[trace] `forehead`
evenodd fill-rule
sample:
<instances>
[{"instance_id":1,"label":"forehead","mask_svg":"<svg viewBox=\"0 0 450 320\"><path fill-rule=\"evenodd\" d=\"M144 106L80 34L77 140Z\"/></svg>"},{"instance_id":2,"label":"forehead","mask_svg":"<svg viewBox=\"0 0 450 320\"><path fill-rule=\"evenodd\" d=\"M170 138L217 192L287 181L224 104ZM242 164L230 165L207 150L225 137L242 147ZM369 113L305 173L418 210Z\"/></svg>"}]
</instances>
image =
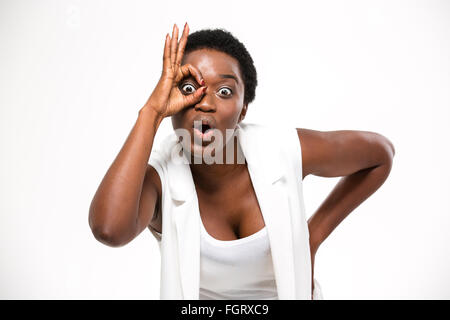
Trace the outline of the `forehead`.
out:
<instances>
[{"instance_id":1,"label":"forehead","mask_svg":"<svg viewBox=\"0 0 450 320\"><path fill-rule=\"evenodd\" d=\"M187 54L183 57L183 64L189 63L198 69L202 74L205 78L209 77L213 78L218 77L219 74L229 74L234 75L238 78L240 85L242 82L242 78L240 72L239 66L239 62L234 58L227 54L213 49L199 49L191 52Z\"/></svg>"}]
</instances>

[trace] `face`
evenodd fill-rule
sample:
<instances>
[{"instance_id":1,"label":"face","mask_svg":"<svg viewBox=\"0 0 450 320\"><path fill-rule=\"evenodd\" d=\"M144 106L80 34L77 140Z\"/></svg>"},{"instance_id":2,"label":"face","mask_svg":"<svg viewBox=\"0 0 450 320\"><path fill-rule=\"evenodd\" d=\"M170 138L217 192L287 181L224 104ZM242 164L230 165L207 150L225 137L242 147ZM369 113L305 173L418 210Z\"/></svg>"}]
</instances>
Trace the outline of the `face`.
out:
<instances>
[{"instance_id":1,"label":"face","mask_svg":"<svg viewBox=\"0 0 450 320\"><path fill-rule=\"evenodd\" d=\"M243 104L244 96L244 84L239 67L239 62L234 58L225 53L211 49L199 49L186 54L183 58L182 65L186 64L190 64L199 70L205 82L207 89L201 100L194 105L187 107L178 113L172 116L173 129L186 129L190 134L191 141L189 145L191 154L203 154L207 148L216 148L218 141L214 139L221 139L220 143L221 149L214 152L223 151L224 146L230 141L231 137L226 131L235 130L238 123L243 120L248 106ZM182 79L178 87L182 93L187 95L192 93L200 86L193 77ZM195 120L196 124L202 122L207 125L203 126L203 130L208 129L208 126L212 129L204 134L199 130L193 128Z\"/></svg>"}]
</instances>

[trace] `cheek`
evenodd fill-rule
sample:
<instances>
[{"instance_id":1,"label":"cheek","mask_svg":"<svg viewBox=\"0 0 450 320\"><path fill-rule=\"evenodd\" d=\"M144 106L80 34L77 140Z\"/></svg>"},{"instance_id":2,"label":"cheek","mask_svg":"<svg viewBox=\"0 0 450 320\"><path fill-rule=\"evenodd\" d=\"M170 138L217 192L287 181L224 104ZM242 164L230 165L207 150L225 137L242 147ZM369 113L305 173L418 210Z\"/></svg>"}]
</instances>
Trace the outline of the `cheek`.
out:
<instances>
[{"instance_id":1,"label":"cheek","mask_svg":"<svg viewBox=\"0 0 450 320\"><path fill-rule=\"evenodd\" d=\"M224 111L223 118L226 119L227 124L231 127L232 126L234 126L237 122L242 109L242 106L236 105L232 105L234 106L231 106Z\"/></svg>"},{"instance_id":2,"label":"cheek","mask_svg":"<svg viewBox=\"0 0 450 320\"><path fill-rule=\"evenodd\" d=\"M172 123L173 129L177 129L182 127L183 119L183 115L181 113L177 113L177 114L171 116Z\"/></svg>"}]
</instances>

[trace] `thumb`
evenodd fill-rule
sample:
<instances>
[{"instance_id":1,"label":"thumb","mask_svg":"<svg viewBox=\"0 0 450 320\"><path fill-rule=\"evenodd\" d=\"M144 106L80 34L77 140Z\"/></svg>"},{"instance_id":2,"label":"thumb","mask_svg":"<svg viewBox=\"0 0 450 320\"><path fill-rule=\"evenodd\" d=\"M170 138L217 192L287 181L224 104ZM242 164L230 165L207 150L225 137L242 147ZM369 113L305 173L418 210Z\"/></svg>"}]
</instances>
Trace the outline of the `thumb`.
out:
<instances>
[{"instance_id":1,"label":"thumb","mask_svg":"<svg viewBox=\"0 0 450 320\"><path fill-rule=\"evenodd\" d=\"M203 96L205 92L207 87L205 86L206 87L201 87L198 89L192 94L184 96L185 103L186 107L188 105L192 105L200 101Z\"/></svg>"}]
</instances>

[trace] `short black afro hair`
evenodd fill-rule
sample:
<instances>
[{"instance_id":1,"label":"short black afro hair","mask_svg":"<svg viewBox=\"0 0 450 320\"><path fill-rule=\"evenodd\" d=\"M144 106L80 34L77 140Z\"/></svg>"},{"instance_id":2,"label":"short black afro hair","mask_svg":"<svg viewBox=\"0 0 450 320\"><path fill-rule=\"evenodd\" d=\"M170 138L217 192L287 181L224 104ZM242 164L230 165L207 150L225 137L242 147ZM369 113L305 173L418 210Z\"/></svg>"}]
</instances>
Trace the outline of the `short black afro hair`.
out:
<instances>
[{"instance_id":1,"label":"short black afro hair","mask_svg":"<svg viewBox=\"0 0 450 320\"><path fill-rule=\"evenodd\" d=\"M209 49L214 49L225 53L236 59L239 62L241 74L244 82L244 104L249 104L254 100L257 83L257 72L252 58L243 43L242 43L229 32L223 29L203 29L190 34L187 41L184 54L186 54L195 50L208 48Z\"/></svg>"}]
</instances>

